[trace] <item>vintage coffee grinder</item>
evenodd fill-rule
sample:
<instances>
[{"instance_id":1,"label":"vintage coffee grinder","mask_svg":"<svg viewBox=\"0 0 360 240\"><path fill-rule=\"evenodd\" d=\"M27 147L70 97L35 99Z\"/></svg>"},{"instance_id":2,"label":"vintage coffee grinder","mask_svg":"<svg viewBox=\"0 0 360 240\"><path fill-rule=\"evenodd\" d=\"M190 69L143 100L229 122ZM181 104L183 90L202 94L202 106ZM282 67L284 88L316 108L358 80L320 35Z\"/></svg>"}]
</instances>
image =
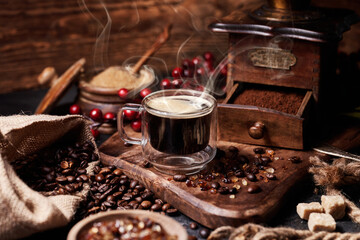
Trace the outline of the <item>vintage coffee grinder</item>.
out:
<instances>
[{"instance_id":1,"label":"vintage coffee grinder","mask_svg":"<svg viewBox=\"0 0 360 240\"><path fill-rule=\"evenodd\" d=\"M242 9L236 10L229 15L209 26L213 32L229 33L229 41L227 91L228 95L237 94L232 87L238 84L248 86L265 86L269 89L278 88L285 92L302 91L304 96L298 110L295 114L291 114L259 106L236 105L229 101L219 107L219 140L301 149L306 146L307 140L306 136L309 118L316 119L315 114L327 107L329 96L334 97L333 92L337 50L338 43L342 38L342 34L349 29L352 24L358 21L358 16L351 10L319 8L310 6L310 0L268 0L264 5L256 9ZM229 95L226 99L231 99Z\"/></svg>"}]
</instances>

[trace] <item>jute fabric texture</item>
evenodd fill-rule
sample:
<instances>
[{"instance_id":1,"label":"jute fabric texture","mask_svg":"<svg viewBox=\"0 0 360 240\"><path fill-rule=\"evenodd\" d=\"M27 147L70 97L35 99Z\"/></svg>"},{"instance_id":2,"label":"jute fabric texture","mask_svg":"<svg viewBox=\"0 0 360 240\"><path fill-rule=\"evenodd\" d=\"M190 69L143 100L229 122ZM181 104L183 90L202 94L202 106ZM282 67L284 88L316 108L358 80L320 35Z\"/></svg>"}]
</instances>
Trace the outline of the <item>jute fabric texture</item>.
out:
<instances>
[{"instance_id":1,"label":"jute fabric texture","mask_svg":"<svg viewBox=\"0 0 360 240\"><path fill-rule=\"evenodd\" d=\"M87 141L91 141L95 147L97 155L97 149L87 120L81 116L77 115L58 116L42 115L13 115L15 116L0 117L0 239L16 239L28 236L34 233L61 226L67 225L74 215L79 204L86 196L90 187L85 184L83 190L75 195L68 195L46 196L29 188L17 175L11 166L11 162L42 150L42 149L57 143L59 140L64 141L84 143ZM87 169L90 174L96 163L91 163Z\"/></svg>"}]
</instances>

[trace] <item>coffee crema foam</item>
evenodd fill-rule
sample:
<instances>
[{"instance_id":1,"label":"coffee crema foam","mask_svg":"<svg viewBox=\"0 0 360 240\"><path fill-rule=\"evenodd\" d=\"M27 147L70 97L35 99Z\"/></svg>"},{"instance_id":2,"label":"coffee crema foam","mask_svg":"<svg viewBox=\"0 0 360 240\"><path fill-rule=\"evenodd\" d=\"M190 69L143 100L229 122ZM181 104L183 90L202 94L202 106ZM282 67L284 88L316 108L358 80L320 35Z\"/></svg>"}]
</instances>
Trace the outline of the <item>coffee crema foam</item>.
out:
<instances>
[{"instance_id":1,"label":"coffee crema foam","mask_svg":"<svg viewBox=\"0 0 360 240\"><path fill-rule=\"evenodd\" d=\"M152 114L162 117L166 117L173 118L171 117L182 118L188 118L197 117L208 114L212 110L212 106L211 102L205 99L200 97L183 95L177 96L163 96L151 99L147 102L147 106L149 107L148 111Z\"/></svg>"}]
</instances>

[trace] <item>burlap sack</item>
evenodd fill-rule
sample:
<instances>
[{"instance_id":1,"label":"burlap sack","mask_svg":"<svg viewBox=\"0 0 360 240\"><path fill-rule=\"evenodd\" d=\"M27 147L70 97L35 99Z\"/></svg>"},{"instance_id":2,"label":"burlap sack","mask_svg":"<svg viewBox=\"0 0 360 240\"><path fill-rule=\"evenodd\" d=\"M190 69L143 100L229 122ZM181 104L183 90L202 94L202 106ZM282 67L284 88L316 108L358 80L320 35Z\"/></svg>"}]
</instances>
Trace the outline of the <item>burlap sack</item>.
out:
<instances>
[{"instance_id":1,"label":"burlap sack","mask_svg":"<svg viewBox=\"0 0 360 240\"><path fill-rule=\"evenodd\" d=\"M40 193L33 190L26 185L16 174L10 164L10 162L38 151L53 144L60 139L66 137L81 143L90 140L96 146L87 122L83 117L74 115L62 116L38 115L28 116L16 115L18 116L0 117L0 239L14 239L28 236L34 233L57 227L66 225L73 217L80 202L86 196L89 186L84 186L83 190L75 196L73 195L59 195L46 197ZM96 163L92 163L88 169L89 171Z\"/></svg>"}]
</instances>

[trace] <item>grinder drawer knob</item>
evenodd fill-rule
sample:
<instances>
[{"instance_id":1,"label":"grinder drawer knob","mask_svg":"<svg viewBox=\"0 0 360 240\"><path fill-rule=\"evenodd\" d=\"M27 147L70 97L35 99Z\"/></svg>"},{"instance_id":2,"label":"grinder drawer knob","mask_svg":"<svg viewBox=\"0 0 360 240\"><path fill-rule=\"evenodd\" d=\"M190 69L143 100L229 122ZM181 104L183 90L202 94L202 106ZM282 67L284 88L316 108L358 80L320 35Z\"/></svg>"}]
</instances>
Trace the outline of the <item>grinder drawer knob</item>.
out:
<instances>
[{"instance_id":1,"label":"grinder drawer knob","mask_svg":"<svg viewBox=\"0 0 360 240\"><path fill-rule=\"evenodd\" d=\"M264 135L265 126L262 122L258 121L259 122L255 122L249 129L249 131L248 131L250 136L255 139L261 139Z\"/></svg>"}]
</instances>

